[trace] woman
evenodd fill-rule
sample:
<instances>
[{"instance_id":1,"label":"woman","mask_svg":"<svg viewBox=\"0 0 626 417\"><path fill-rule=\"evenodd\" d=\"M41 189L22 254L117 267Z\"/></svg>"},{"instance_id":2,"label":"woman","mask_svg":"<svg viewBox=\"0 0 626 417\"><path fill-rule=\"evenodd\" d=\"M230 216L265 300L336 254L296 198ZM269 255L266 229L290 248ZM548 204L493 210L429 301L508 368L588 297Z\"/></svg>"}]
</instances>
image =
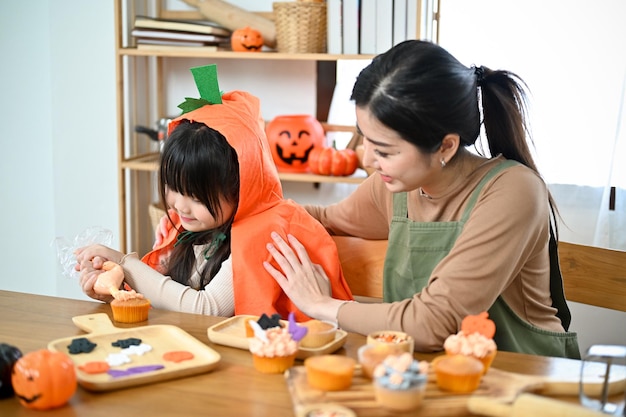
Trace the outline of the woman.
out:
<instances>
[{"instance_id":1,"label":"woman","mask_svg":"<svg viewBox=\"0 0 626 417\"><path fill-rule=\"evenodd\" d=\"M336 320L343 329L364 334L378 330L402 330L414 336L416 349L424 352L441 350L446 337L458 331L463 317L487 310L497 326L496 341L499 349L551 356L580 357L575 333L566 333L571 318L564 298L553 230L554 203L537 170L528 145L523 81L510 72L480 67L467 68L445 50L431 42L406 41L374 59L358 76L351 97L355 101L358 130L364 135L364 165L377 171L344 200L328 207L306 207L332 234L389 240L384 270L384 304L366 304L333 299L328 293L328 273L311 261L299 240L289 235L287 242L274 233L268 250L280 267L264 266L298 307L312 317ZM480 135L482 117L491 157L480 156L468 150Z\"/></svg>"}]
</instances>

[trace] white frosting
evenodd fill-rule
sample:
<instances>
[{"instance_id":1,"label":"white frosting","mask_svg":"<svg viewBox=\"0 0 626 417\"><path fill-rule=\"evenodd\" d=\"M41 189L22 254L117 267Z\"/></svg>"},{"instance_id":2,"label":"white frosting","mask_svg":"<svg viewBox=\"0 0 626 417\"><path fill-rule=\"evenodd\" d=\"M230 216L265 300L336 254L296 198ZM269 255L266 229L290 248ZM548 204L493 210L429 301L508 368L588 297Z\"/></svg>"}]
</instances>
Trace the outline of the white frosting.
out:
<instances>
[{"instance_id":1,"label":"white frosting","mask_svg":"<svg viewBox=\"0 0 626 417\"><path fill-rule=\"evenodd\" d=\"M448 354L460 354L468 356L474 356L478 358L482 358L494 352L497 348L493 339L488 338L477 332L467 335L461 330L457 334L449 336L444 343L444 348Z\"/></svg>"}]
</instances>

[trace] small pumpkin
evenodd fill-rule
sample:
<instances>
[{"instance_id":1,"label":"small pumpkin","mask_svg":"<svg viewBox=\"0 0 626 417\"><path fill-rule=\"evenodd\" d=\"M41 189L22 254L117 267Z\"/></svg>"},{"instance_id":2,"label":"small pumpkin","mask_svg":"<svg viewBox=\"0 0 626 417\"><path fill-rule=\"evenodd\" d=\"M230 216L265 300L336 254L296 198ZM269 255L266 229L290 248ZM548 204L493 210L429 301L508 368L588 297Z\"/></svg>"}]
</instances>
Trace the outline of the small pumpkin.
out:
<instances>
[{"instance_id":1,"label":"small pumpkin","mask_svg":"<svg viewBox=\"0 0 626 417\"><path fill-rule=\"evenodd\" d=\"M22 352L17 347L4 343L0 343L0 398L7 398L13 396L14 392L11 380L11 375L15 362L22 357Z\"/></svg>"},{"instance_id":2,"label":"small pumpkin","mask_svg":"<svg viewBox=\"0 0 626 417\"><path fill-rule=\"evenodd\" d=\"M233 51L242 52L261 52L264 42L262 34L257 30L247 26L248 27L241 28L234 31L231 36L231 47Z\"/></svg>"},{"instance_id":3,"label":"small pumpkin","mask_svg":"<svg viewBox=\"0 0 626 417\"><path fill-rule=\"evenodd\" d=\"M490 319L488 317L488 312L484 311L476 315L469 315L465 317L462 321L461 325L461 329L464 334L469 334L478 333L484 336L489 339L491 339L495 336L496 328L495 323Z\"/></svg>"},{"instance_id":4,"label":"small pumpkin","mask_svg":"<svg viewBox=\"0 0 626 417\"><path fill-rule=\"evenodd\" d=\"M332 147L327 147L319 149L314 149L309 156L309 168L311 172L318 175L337 176L347 176L351 175L356 171L359 162L358 157L355 151L349 148L338 150Z\"/></svg>"},{"instance_id":5,"label":"small pumpkin","mask_svg":"<svg viewBox=\"0 0 626 417\"><path fill-rule=\"evenodd\" d=\"M286 172L303 173L308 171L308 162L310 153L317 148L324 148L326 139L323 127L319 121L314 117L310 115L300 114L294 115L285 115L277 116L266 125L266 133L273 159L278 170L282 172Z\"/></svg>"},{"instance_id":6,"label":"small pumpkin","mask_svg":"<svg viewBox=\"0 0 626 417\"><path fill-rule=\"evenodd\" d=\"M74 364L68 355L62 352L54 352L47 349L40 349L26 354L16 361L12 374L12 382L15 393L22 405L27 408L45 410L59 407L67 403L77 389L77 378Z\"/></svg>"}]
</instances>

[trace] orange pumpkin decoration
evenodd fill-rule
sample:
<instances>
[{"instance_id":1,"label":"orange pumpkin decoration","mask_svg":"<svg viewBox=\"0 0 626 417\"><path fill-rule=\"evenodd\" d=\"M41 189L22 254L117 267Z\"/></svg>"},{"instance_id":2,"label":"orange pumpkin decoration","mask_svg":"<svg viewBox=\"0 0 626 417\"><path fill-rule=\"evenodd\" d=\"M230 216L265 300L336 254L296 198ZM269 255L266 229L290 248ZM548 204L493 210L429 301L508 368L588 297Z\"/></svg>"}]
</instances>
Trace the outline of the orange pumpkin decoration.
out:
<instances>
[{"instance_id":1,"label":"orange pumpkin decoration","mask_svg":"<svg viewBox=\"0 0 626 417\"><path fill-rule=\"evenodd\" d=\"M231 47L233 51L242 52L261 52L264 42L262 35L258 30L248 27L244 27L234 31L231 36Z\"/></svg>"},{"instance_id":2,"label":"orange pumpkin decoration","mask_svg":"<svg viewBox=\"0 0 626 417\"><path fill-rule=\"evenodd\" d=\"M309 156L309 168L311 172L318 175L339 176L347 176L351 175L356 171L359 162L358 157L355 151L349 148L338 150L332 147L325 147L327 148L314 149Z\"/></svg>"},{"instance_id":3,"label":"orange pumpkin decoration","mask_svg":"<svg viewBox=\"0 0 626 417\"><path fill-rule=\"evenodd\" d=\"M317 119L309 115L284 115L275 117L266 127L266 132L272 155L274 161L278 170L282 172L286 172L303 173L308 171L308 162L310 153L317 148L324 148L326 139L323 127Z\"/></svg>"},{"instance_id":4,"label":"orange pumpkin decoration","mask_svg":"<svg viewBox=\"0 0 626 417\"><path fill-rule=\"evenodd\" d=\"M465 335L466 334L478 333L490 339L494 337L496 330L495 324L492 320L488 318L488 312L484 311L476 315L469 315L465 317L462 321L461 325L461 329Z\"/></svg>"},{"instance_id":5,"label":"orange pumpkin decoration","mask_svg":"<svg viewBox=\"0 0 626 417\"><path fill-rule=\"evenodd\" d=\"M67 403L77 389L77 378L74 364L67 354L60 352L55 352L45 349L24 354L15 364L12 373L12 384L16 395L23 407L40 410L45 410L59 407Z\"/></svg>"}]
</instances>

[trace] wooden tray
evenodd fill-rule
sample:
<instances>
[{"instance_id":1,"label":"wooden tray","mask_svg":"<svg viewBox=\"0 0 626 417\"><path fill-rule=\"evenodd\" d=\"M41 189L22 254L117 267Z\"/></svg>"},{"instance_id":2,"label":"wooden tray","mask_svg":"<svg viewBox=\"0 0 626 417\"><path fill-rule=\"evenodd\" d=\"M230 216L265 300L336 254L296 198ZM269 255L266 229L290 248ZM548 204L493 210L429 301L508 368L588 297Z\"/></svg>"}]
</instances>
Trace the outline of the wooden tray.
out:
<instances>
[{"instance_id":1,"label":"wooden tray","mask_svg":"<svg viewBox=\"0 0 626 417\"><path fill-rule=\"evenodd\" d=\"M570 396L577 399L579 384L579 377L561 381L554 381L542 376L525 375L503 371L492 367L483 377L479 388L471 394L457 394L444 391L437 387L434 372L429 372L424 401L419 412L429 416L465 416L468 412L468 402L475 397L487 398L501 404L512 403L518 395L524 392L532 392L549 396ZM360 365L356 368L352 385L348 391L325 392L311 387L306 380L306 370L304 366L295 366L284 373L292 399L296 416L300 416L305 408L313 404L336 404L356 411L359 416L377 415L380 409L375 399L372 381L361 374ZM616 373L615 377L611 379L607 391L610 396L623 392L626 386L626 376L622 373ZM587 386L597 394L602 391L603 374L594 374Z\"/></svg>"},{"instance_id":2,"label":"wooden tray","mask_svg":"<svg viewBox=\"0 0 626 417\"><path fill-rule=\"evenodd\" d=\"M78 383L86 389L94 391L104 391L124 388L194 375L207 372L215 368L220 360L220 354L178 327L170 325L153 325L122 329L114 326L106 313L93 314L73 317L73 323L88 334L54 340L47 345L50 350L67 353L76 365ZM138 366L155 365L163 365L163 369L120 377L114 377L106 373L88 374L77 367L92 361L105 361L109 354L119 354L121 349L111 344L129 338L137 338L152 347L151 351L139 355L135 354L128 355L132 362L110 368L114 370L124 370ZM98 345L89 353L70 354L68 347L73 340L83 337ZM172 351L186 351L193 354L194 358L177 363L164 360L162 355Z\"/></svg>"},{"instance_id":3,"label":"wooden tray","mask_svg":"<svg viewBox=\"0 0 626 417\"><path fill-rule=\"evenodd\" d=\"M246 350L249 350L249 342L245 330L245 320L251 318L256 318L256 316L248 315L237 315L208 328L208 339L214 343ZM347 338L347 334L344 330L338 329L334 340L318 348L307 348L301 347L296 356L300 360L312 356L333 353L343 346Z\"/></svg>"}]
</instances>

